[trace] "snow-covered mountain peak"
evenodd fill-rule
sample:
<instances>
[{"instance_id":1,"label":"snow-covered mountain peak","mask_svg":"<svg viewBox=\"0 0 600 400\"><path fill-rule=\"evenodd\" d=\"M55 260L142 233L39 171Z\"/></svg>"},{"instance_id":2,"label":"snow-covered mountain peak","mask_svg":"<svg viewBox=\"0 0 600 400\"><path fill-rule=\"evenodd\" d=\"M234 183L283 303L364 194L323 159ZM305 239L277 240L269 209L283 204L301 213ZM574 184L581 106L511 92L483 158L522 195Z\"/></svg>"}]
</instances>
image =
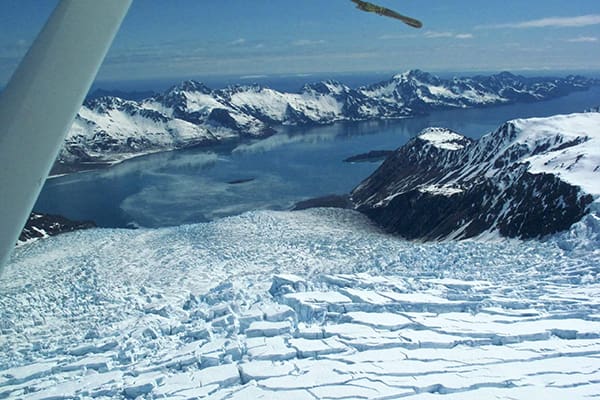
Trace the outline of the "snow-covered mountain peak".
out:
<instances>
[{"instance_id":1,"label":"snow-covered mountain peak","mask_svg":"<svg viewBox=\"0 0 600 400\"><path fill-rule=\"evenodd\" d=\"M577 113L541 118L518 119L509 121L493 132L484 136L461 154L456 160L455 167L460 166L461 179L471 179L474 173L485 173L488 177L505 173L507 168L512 168L518 165L523 166L529 174L550 174L571 185L580 187L585 193L596 197L600 195L600 161L600 113Z\"/></svg>"},{"instance_id":2,"label":"snow-covered mountain peak","mask_svg":"<svg viewBox=\"0 0 600 400\"><path fill-rule=\"evenodd\" d=\"M398 81L404 81L414 79L423 81L427 81L433 78L437 78L434 75L419 69L411 69L399 74L394 75L392 79Z\"/></svg>"},{"instance_id":3,"label":"snow-covered mountain peak","mask_svg":"<svg viewBox=\"0 0 600 400\"><path fill-rule=\"evenodd\" d=\"M416 138L429 143L436 148L454 151L462 149L469 143L464 136L446 128L436 127L430 127L422 131Z\"/></svg>"},{"instance_id":4,"label":"snow-covered mountain peak","mask_svg":"<svg viewBox=\"0 0 600 400\"><path fill-rule=\"evenodd\" d=\"M518 76L508 71L503 71L499 73L492 76L496 77L498 79L514 79L518 78Z\"/></svg>"},{"instance_id":5,"label":"snow-covered mountain peak","mask_svg":"<svg viewBox=\"0 0 600 400\"><path fill-rule=\"evenodd\" d=\"M122 109L123 107L128 105L131 106L137 104L136 102L129 100L122 99L118 97L110 96L104 96L88 100L85 101L84 106L90 109L102 114L106 114L110 110Z\"/></svg>"},{"instance_id":6,"label":"snow-covered mountain peak","mask_svg":"<svg viewBox=\"0 0 600 400\"><path fill-rule=\"evenodd\" d=\"M539 118L516 119L509 121L514 127L517 133L516 141L529 143L533 141L537 141L542 140L554 135L567 139L576 139L583 136L587 137L600 138L599 123L600 125L600 116L594 114L598 113L576 113L565 115L557 115L549 117Z\"/></svg>"},{"instance_id":7,"label":"snow-covered mountain peak","mask_svg":"<svg viewBox=\"0 0 600 400\"><path fill-rule=\"evenodd\" d=\"M215 91L219 93L224 93L233 94L247 92L258 93L264 90L271 90L259 84L245 84L241 85L237 84L235 85L230 85L221 90Z\"/></svg>"},{"instance_id":8,"label":"snow-covered mountain peak","mask_svg":"<svg viewBox=\"0 0 600 400\"><path fill-rule=\"evenodd\" d=\"M379 169L352 192L352 200L358 209L364 212L388 230L412 238L438 239L443 238L465 238L492 233L510 237L528 238L542 236L567 229L589 212L591 203L600 201L600 113L581 113L543 118L520 119L507 122L494 132L458 148L445 145L447 139L460 140L461 136L438 129L427 131L398 150L384 162Z\"/></svg>"},{"instance_id":9,"label":"snow-covered mountain peak","mask_svg":"<svg viewBox=\"0 0 600 400\"><path fill-rule=\"evenodd\" d=\"M202 83L194 80L186 80L168 89L167 94L171 93L190 92L200 92L205 94L209 94L212 90Z\"/></svg>"},{"instance_id":10,"label":"snow-covered mountain peak","mask_svg":"<svg viewBox=\"0 0 600 400\"><path fill-rule=\"evenodd\" d=\"M173 86L163 93L142 101L141 104L143 107L159 111L171 116L179 118L186 114L188 111L200 108L204 108L204 104L195 105L199 99L202 104L207 100L212 99L211 93L214 92L202 83L192 80L187 80Z\"/></svg>"},{"instance_id":11,"label":"snow-covered mountain peak","mask_svg":"<svg viewBox=\"0 0 600 400\"><path fill-rule=\"evenodd\" d=\"M301 92L302 93L318 94L338 96L348 92L351 90L349 87L336 80L324 80L324 81L313 83L307 84L302 87Z\"/></svg>"},{"instance_id":12,"label":"snow-covered mountain peak","mask_svg":"<svg viewBox=\"0 0 600 400\"><path fill-rule=\"evenodd\" d=\"M443 79L419 70L410 70L386 81L355 89L333 80L329 80L307 85L299 92L283 92L263 86L231 86L213 91L200 82L192 80L185 81L162 93L140 101L132 101L111 97L103 97L87 102L80 111L59 158L59 163L70 164L93 161L112 161L151 151L165 150L236 138L264 136L274 133L274 127L281 125L299 125L326 124L338 121L353 121L397 118L425 114L434 110L457 108L480 107L524 101L537 101L565 95L573 91L586 89L599 82L575 76L569 80L554 78L526 78L503 73L510 82L501 82L498 77L483 77Z\"/></svg>"},{"instance_id":13,"label":"snow-covered mountain peak","mask_svg":"<svg viewBox=\"0 0 600 400\"><path fill-rule=\"evenodd\" d=\"M530 165L529 172L534 173L548 173L556 175L562 180L576 186L582 187L583 191L596 197L600 196L600 113L579 113L578 114L560 115L547 118L540 118L522 119L511 121L517 135L513 146L523 145L529 149L530 155L522 161Z\"/></svg>"}]
</instances>

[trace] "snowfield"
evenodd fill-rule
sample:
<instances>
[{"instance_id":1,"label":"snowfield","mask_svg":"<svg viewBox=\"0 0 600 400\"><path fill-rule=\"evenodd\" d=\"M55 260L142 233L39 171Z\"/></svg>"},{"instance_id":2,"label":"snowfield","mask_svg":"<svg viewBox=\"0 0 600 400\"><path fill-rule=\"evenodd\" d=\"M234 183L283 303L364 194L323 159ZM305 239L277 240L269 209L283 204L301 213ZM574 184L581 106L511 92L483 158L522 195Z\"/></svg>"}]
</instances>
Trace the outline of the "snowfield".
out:
<instances>
[{"instance_id":1,"label":"snowfield","mask_svg":"<svg viewBox=\"0 0 600 400\"><path fill-rule=\"evenodd\" d=\"M0 280L0 398L45 399L97 398L242 399L486 399L593 399L600 393L600 221L596 210L566 233L542 241L472 241L419 244L384 235L361 215L353 211L320 209L297 212L254 212L209 223L153 230L94 229L66 234L19 247Z\"/></svg>"},{"instance_id":2,"label":"snowfield","mask_svg":"<svg viewBox=\"0 0 600 400\"><path fill-rule=\"evenodd\" d=\"M600 112L579 114L559 115L549 118L539 118L521 119L512 121L519 134L516 143L534 150L538 146L544 146L550 134L558 132L565 143L560 151L535 153L525 161L531 163L530 172L535 173L550 173L555 174L565 181L573 185L581 187L584 192L592 195L597 199L600 195L600 183L597 178L600 171ZM560 139L556 134L556 140Z\"/></svg>"}]
</instances>

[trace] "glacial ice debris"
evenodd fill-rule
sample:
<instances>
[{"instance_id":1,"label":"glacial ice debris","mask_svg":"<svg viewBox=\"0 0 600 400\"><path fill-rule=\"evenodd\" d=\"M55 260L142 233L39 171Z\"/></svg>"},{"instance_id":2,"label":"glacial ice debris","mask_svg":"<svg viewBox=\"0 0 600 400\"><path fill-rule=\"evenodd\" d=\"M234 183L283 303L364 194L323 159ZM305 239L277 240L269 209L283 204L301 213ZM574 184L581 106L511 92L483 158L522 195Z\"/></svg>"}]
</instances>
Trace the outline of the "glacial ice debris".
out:
<instances>
[{"instance_id":1,"label":"glacial ice debris","mask_svg":"<svg viewBox=\"0 0 600 400\"><path fill-rule=\"evenodd\" d=\"M478 242L415 244L391 238L363 228L364 219L355 213L341 210L313 210L300 213L256 213L210 224L145 232L141 235L117 230L94 230L41 241L19 250L0 281L0 309L4 310L0 346L0 398L192 398L197 397L241 399L259 397L285 400L347 397L428 399L526 398L540 397L584 399L600 392L598 362L600 351L599 253L593 249L561 250L554 237L542 242ZM235 230L249 237L243 241L197 241L214 228ZM197 261L187 271L177 270L162 262L176 250L181 258ZM291 291L269 293L283 267L298 278L285 280ZM245 233L245 228L269 225L278 241ZM316 255L300 243L327 242L328 250ZM279 258L282 265L274 267L262 258ZM315 266L309 275L299 258ZM208 280L203 267L212 271ZM168 252L159 248L169 243ZM214 281L231 283L215 286Z\"/></svg>"}]
</instances>

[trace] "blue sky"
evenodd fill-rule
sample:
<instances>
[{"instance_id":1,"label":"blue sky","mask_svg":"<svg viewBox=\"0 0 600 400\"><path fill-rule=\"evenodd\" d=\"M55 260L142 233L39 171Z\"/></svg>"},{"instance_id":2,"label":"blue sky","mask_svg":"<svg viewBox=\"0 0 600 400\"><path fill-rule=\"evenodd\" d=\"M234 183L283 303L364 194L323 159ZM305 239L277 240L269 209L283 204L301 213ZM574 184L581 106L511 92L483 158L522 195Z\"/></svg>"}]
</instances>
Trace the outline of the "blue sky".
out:
<instances>
[{"instance_id":1,"label":"blue sky","mask_svg":"<svg viewBox=\"0 0 600 400\"><path fill-rule=\"evenodd\" d=\"M402 71L413 67L429 71L570 70L600 70L600 2L596 0L485 0L373 0L382 5L422 20L425 28L416 30L394 20L358 11L349 0L220 0L135 0L99 74L100 80L125 80L217 75L297 74L327 72ZM0 85L6 82L56 4L56 0L10 0L0 3Z\"/></svg>"}]
</instances>

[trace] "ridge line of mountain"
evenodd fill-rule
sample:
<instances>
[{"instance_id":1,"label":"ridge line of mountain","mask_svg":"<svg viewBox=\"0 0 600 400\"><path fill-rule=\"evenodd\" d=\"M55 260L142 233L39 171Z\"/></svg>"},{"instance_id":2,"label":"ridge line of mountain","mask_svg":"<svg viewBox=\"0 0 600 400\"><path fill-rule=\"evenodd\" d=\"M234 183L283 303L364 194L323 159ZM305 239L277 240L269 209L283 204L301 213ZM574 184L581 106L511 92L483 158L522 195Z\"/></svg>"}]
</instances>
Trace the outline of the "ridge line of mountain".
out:
<instances>
[{"instance_id":1,"label":"ridge line of mountain","mask_svg":"<svg viewBox=\"0 0 600 400\"><path fill-rule=\"evenodd\" d=\"M197 81L185 81L161 93L140 101L128 100L107 96L86 100L66 138L53 173L70 172L86 166L95 168L152 152L211 145L227 141L262 138L272 135L281 124L301 126L327 124L345 120L353 121L402 118L426 114L435 110L491 106L519 102L541 101L562 96L600 84L599 80L571 75L564 78L541 77L537 78L524 77L505 72L494 75L446 79L418 70L410 70L385 81L353 89L337 81L329 80L304 85L298 93L282 92L258 85L238 85L214 90Z\"/></svg>"},{"instance_id":2,"label":"ridge line of mountain","mask_svg":"<svg viewBox=\"0 0 600 400\"><path fill-rule=\"evenodd\" d=\"M296 204L295 209L331 207L356 209L366 215L386 231L408 239L429 241L493 237L504 237L524 239L539 238L569 229L584 218L593 226L600 218L600 112L587 112L541 118L517 119L506 122L495 131L475 141L448 129L432 127L426 129L391 154L374 173L353 189L350 194L305 200Z\"/></svg>"}]
</instances>

